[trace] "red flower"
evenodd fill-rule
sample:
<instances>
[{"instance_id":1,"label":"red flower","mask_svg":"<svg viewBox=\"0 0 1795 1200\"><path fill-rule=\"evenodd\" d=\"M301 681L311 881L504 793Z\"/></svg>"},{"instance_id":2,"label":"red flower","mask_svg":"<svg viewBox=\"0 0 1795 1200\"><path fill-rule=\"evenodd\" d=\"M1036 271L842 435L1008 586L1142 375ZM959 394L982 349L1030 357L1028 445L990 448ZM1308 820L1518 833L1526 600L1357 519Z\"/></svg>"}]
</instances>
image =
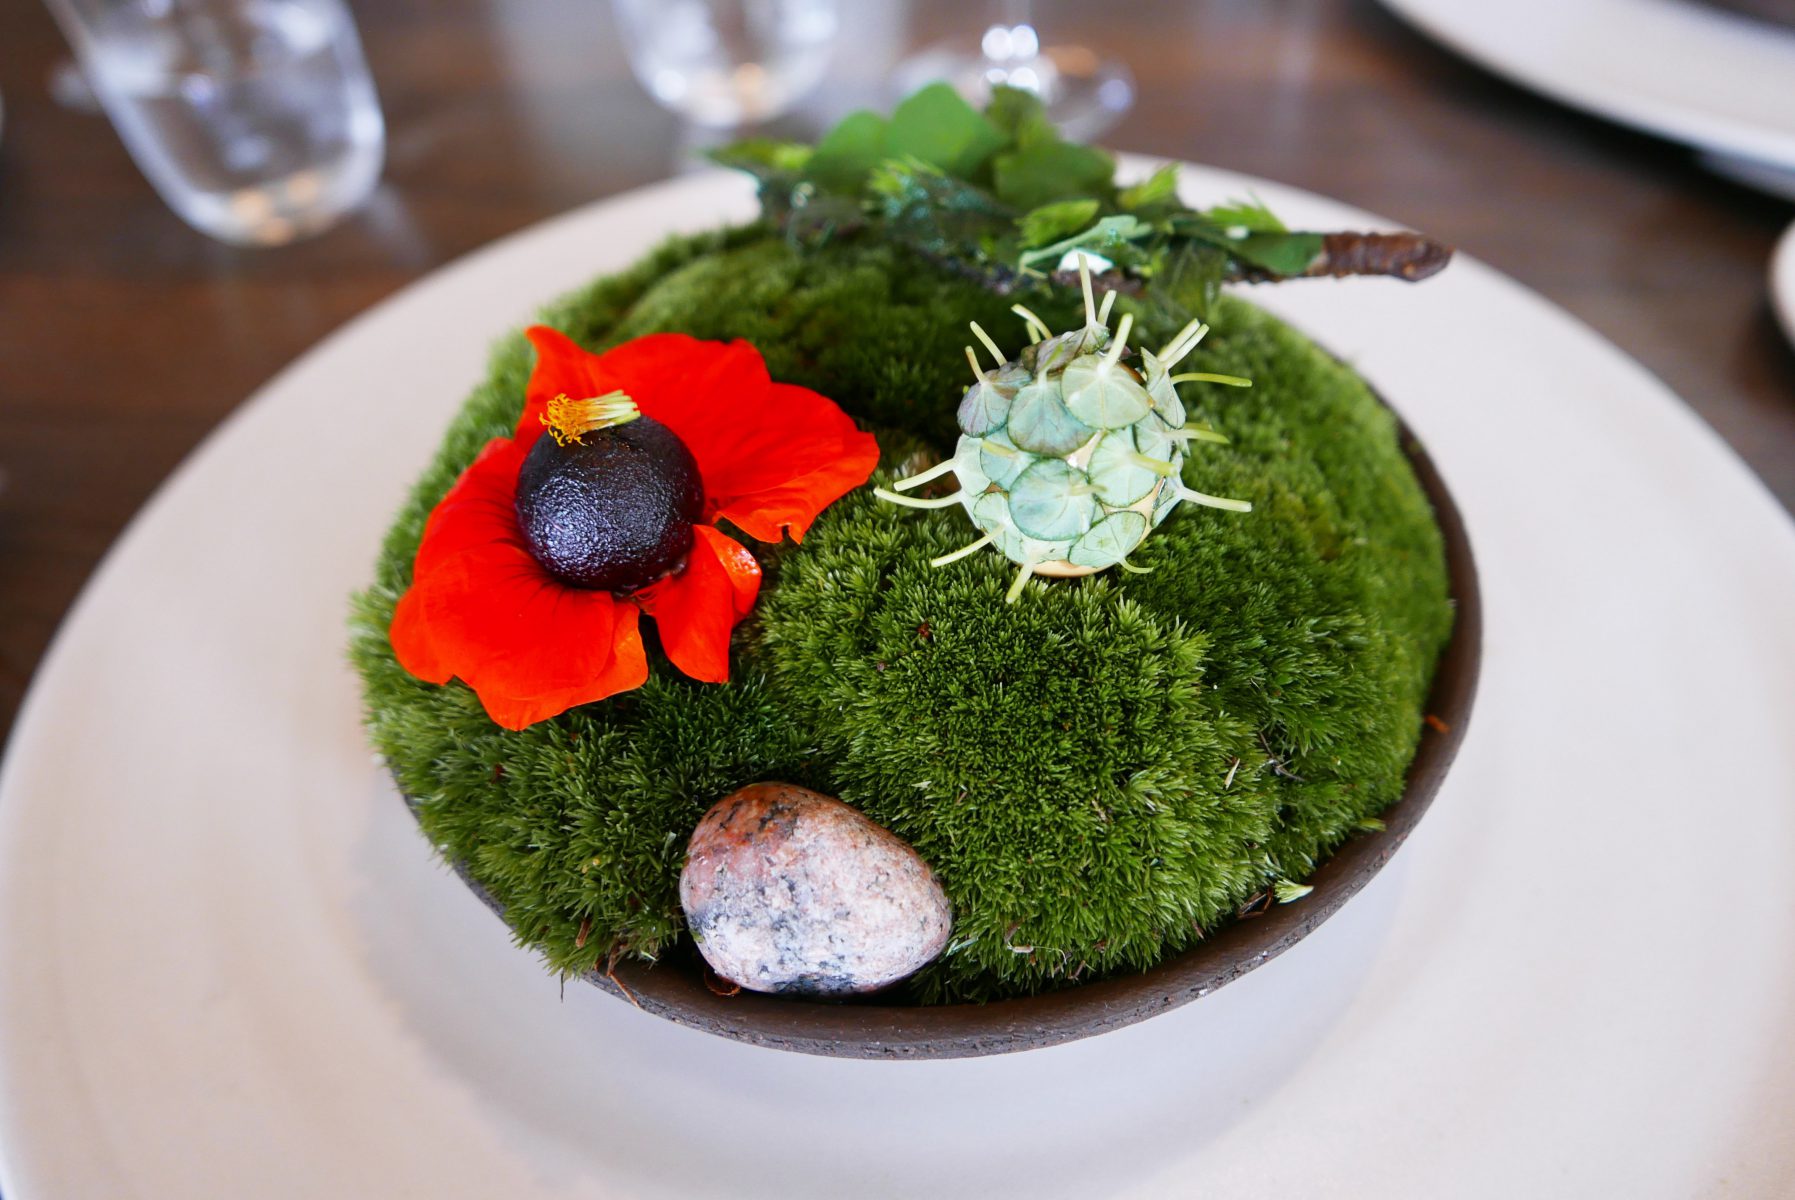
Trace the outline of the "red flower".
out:
<instances>
[{"instance_id":1,"label":"red flower","mask_svg":"<svg viewBox=\"0 0 1795 1200\"><path fill-rule=\"evenodd\" d=\"M871 475L878 448L832 401L807 389L771 381L759 352L746 342L716 343L675 334L649 335L595 356L552 329L538 326L526 331L539 354L514 438L490 441L428 518L415 562L413 583L396 607L390 635L398 660L412 675L437 684L457 676L474 689L494 722L517 730L567 710L642 685L649 670L637 622L641 612L654 617L666 655L683 673L704 682L727 682L729 635L757 598L761 572L753 554L713 525L723 519L763 542L801 538L822 509ZM542 414L555 396L595 397L624 391L642 412L678 434L698 464L705 505L688 560L678 571L627 597L567 585L551 577L527 548L514 510L517 476L527 453L544 431Z\"/></svg>"}]
</instances>

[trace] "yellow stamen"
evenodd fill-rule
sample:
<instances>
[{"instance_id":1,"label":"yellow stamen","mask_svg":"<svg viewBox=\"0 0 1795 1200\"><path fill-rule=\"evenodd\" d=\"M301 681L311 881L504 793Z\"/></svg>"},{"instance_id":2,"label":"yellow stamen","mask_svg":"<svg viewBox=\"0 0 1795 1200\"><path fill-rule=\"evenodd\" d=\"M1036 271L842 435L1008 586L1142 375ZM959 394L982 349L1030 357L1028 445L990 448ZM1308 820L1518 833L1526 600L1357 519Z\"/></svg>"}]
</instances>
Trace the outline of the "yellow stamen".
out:
<instances>
[{"instance_id":1,"label":"yellow stamen","mask_svg":"<svg viewBox=\"0 0 1795 1200\"><path fill-rule=\"evenodd\" d=\"M563 393L548 402L545 412L540 419L559 445L581 444L585 434L627 423L642 416L633 399L619 390L597 397L574 400Z\"/></svg>"}]
</instances>

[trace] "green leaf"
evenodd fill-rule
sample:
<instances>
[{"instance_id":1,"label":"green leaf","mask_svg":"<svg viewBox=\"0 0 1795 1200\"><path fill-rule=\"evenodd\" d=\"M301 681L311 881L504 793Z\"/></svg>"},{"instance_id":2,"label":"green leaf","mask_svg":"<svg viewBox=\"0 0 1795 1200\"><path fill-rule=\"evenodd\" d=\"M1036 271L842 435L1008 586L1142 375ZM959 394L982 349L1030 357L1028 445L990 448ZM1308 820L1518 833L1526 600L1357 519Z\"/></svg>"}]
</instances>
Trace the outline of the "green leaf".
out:
<instances>
[{"instance_id":1,"label":"green leaf","mask_svg":"<svg viewBox=\"0 0 1795 1200\"><path fill-rule=\"evenodd\" d=\"M892 157L912 157L961 179L973 179L991 156L1004 147L1008 140L994 125L964 101L948 84L938 82L918 91L897 106L886 130L886 153Z\"/></svg>"},{"instance_id":2,"label":"green leaf","mask_svg":"<svg viewBox=\"0 0 1795 1200\"><path fill-rule=\"evenodd\" d=\"M1236 257L1265 269L1277 275L1290 276L1301 275L1315 259L1322 249L1322 235L1309 233L1254 233L1232 243L1232 251Z\"/></svg>"},{"instance_id":3,"label":"green leaf","mask_svg":"<svg viewBox=\"0 0 1795 1200\"><path fill-rule=\"evenodd\" d=\"M1103 218L1088 229L1048 246L1028 251L1020 255L1019 266L1027 271L1037 263L1045 263L1047 270L1068 252L1077 249L1085 249L1114 260L1133 250L1132 240L1150 235L1154 229L1134 216L1123 214Z\"/></svg>"},{"instance_id":4,"label":"green leaf","mask_svg":"<svg viewBox=\"0 0 1795 1200\"><path fill-rule=\"evenodd\" d=\"M1100 148L1055 141L1037 144L999 155L994 162L994 190L999 199L1018 208L1026 210L1067 199L1088 197L1103 200L1113 197L1114 159Z\"/></svg>"},{"instance_id":5,"label":"green leaf","mask_svg":"<svg viewBox=\"0 0 1795 1200\"><path fill-rule=\"evenodd\" d=\"M1063 238L1087 227L1095 217L1100 206L1096 199L1078 199L1041 206L1026 213L1018 222L1023 246L1032 248Z\"/></svg>"},{"instance_id":6,"label":"green leaf","mask_svg":"<svg viewBox=\"0 0 1795 1200\"><path fill-rule=\"evenodd\" d=\"M1062 377L1063 401L1068 411L1081 422L1093 428L1109 430L1119 429L1138 421L1152 411L1152 400L1128 367L1094 354L1079 357L1066 367Z\"/></svg>"},{"instance_id":7,"label":"green leaf","mask_svg":"<svg viewBox=\"0 0 1795 1200\"><path fill-rule=\"evenodd\" d=\"M708 151L706 156L719 165L747 172L763 180L777 176L802 172L814 154L812 148L803 144L763 138L751 138L737 141Z\"/></svg>"},{"instance_id":8,"label":"green leaf","mask_svg":"<svg viewBox=\"0 0 1795 1200\"><path fill-rule=\"evenodd\" d=\"M808 163L808 177L824 190L851 193L860 191L870 171L887 157L887 121L874 112L862 110L850 114L834 126L817 145Z\"/></svg>"},{"instance_id":9,"label":"green leaf","mask_svg":"<svg viewBox=\"0 0 1795 1200\"><path fill-rule=\"evenodd\" d=\"M1157 170L1145 180L1124 189L1119 193L1118 202L1123 209L1133 211L1176 199L1177 177L1178 168L1176 164L1167 164Z\"/></svg>"},{"instance_id":10,"label":"green leaf","mask_svg":"<svg viewBox=\"0 0 1795 1200\"><path fill-rule=\"evenodd\" d=\"M1033 456L1022 451L1005 432L1001 430L982 437L979 444L978 470L1000 488L1007 488L1022 471L1035 460ZM985 504L982 496L977 503ZM1007 507L1001 511L1007 515Z\"/></svg>"},{"instance_id":11,"label":"green leaf","mask_svg":"<svg viewBox=\"0 0 1795 1200\"><path fill-rule=\"evenodd\" d=\"M1069 561L1077 565L1101 570L1119 563L1141 543L1149 529L1148 519L1138 511L1122 510L1110 514L1100 519L1072 545L1068 555Z\"/></svg>"},{"instance_id":12,"label":"green leaf","mask_svg":"<svg viewBox=\"0 0 1795 1200\"><path fill-rule=\"evenodd\" d=\"M1070 454L1091 439L1097 432L1073 416L1062 401L1059 380L1041 379L1020 389L1012 403L1005 432L1012 443L1032 454L1058 456ZM1031 533L1031 536L1047 538L1077 535L1073 534Z\"/></svg>"},{"instance_id":13,"label":"green leaf","mask_svg":"<svg viewBox=\"0 0 1795 1200\"><path fill-rule=\"evenodd\" d=\"M1277 275L1301 275L1321 251L1322 241L1320 234L1288 232L1277 218L1261 205L1239 204L1231 207L1214 208L1202 213L1191 212L1177 214L1171 220L1173 232L1218 248L1239 261ZM1255 231L1253 224L1267 227Z\"/></svg>"},{"instance_id":14,"label":"green leaf","mask_svg":"<svg viewBox=\"0 0 1795 1200\"><path fill-rule=\"evenodd\" d=\"M1085 468L1097 490L1096 495L1107 507L1128 508L1152 494L1166 476L1156 472L1141 462L1134 435L1126 428L1110 430L1104 434L1090 454ZM1133 548L1131 544L1118 557Z\"/></svg>"},{"instance_id":15,"label":"green leaf","mask_svg":"<svg viewBox=\"0 0 1795 1200\"><path fill-rule=\"evenodd\" d=\"M1225 230L1243 229L1249 232L1274 233L1287 233L1287 228L1257 196L1246 199L1238 199L1206 210L1203 215Z\"/></svg>"},{"instance_id":16,"label":"green leaf","mask_svg":"<svg viewBox=\"0 0 1795 1200\"><path fill-rule=\"evenodd\" d=\"M1227 251L1213 244L1193 240L1176 243L1167 250L1155 276L1150 294L1156 305L1163 309L1162 322L1169 325L1180 325L1190 317L1209 312L1227 266Z\"/></svg>"},{"instance_id":17,"label":"green leaf","mask_svg":"<svg viewBox=\"0 0 1795 1200\"><path fill-rule=\"evenodd\" d=\"M986 108L987 117L1007 140L1006 149L1027 149L1038 145L1053 144L1062 141L1059 132L1047 115L1041 100L1034 93L1001 85L993 90L992 100Z\"/></svg>"},{"instance_id":18,"label":"green leaf","mask_svg":"<svg viewBox=\"0 0 1795 1200\"><path fill-rule=\"evenodd\" d=\"M992 384L977 382L967 389L957 410L957 424L966 435L981 437L1001 428L1007 420L1015 389L1001 386L994 379Z\"/></svg>"},{"instance_id":19,"label":"green leaf","mask_svg":"<svg viewBox=\"0 0 1795 1200\"><path fill-rule=\"evenodd\" d=\"M1048 541L1077 538L1089 529L1098 511L1084 475L1059 458L1044 458L1033 463L1016 478L1009 491L1009 515L1016 528L1027 537Z\"/></svg>"}]
</instances>

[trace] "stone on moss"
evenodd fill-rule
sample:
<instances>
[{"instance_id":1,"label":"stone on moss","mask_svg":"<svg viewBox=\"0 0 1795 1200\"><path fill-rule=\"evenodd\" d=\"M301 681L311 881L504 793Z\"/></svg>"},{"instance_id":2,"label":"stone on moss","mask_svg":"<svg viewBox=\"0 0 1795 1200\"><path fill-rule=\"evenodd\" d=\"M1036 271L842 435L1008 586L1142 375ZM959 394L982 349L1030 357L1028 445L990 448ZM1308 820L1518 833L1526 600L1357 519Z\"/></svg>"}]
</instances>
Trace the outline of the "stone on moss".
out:
<instances>
[{"instance_id":1,"label":"stone on moss","mask_svg":"<svg viewBox=\"0 0 1795 1200\"><path fill-rule=\"evenodd\" d=\"M830 996L874 992L912 974L943 951L951 926L951 907L927 864L905 842L836 799L782 783L757 783L734 792L710 808L692 835L679 887L682 905L701 954L719 976L754 991Z\"/></svg>"}]
</instances>

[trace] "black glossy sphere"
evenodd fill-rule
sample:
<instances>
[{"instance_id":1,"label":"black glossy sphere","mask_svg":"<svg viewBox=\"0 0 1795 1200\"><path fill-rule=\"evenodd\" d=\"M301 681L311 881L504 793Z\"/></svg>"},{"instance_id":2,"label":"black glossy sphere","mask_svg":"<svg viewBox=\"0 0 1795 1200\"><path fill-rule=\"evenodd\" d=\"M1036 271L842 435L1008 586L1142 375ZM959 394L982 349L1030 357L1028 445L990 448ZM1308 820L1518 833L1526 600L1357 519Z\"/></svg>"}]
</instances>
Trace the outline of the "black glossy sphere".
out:
<instances>
[{"instance_id":1,"label":"black glossy sphere","mask_svg":"<svg viewBox=\"0 0 1795 1200\"><path fill-rule=\"evenodd\" d=\"M550 574L566 584L624 594L643 588L679 565L693 546L693 525L701 516L703 496L697 465L687 448L670 429L651 418L641 417L624 424L584 434L580 442L562 446L546 434L536 442L519 471L515 511L529 550Z\"/></svg>"}]
</instances>

